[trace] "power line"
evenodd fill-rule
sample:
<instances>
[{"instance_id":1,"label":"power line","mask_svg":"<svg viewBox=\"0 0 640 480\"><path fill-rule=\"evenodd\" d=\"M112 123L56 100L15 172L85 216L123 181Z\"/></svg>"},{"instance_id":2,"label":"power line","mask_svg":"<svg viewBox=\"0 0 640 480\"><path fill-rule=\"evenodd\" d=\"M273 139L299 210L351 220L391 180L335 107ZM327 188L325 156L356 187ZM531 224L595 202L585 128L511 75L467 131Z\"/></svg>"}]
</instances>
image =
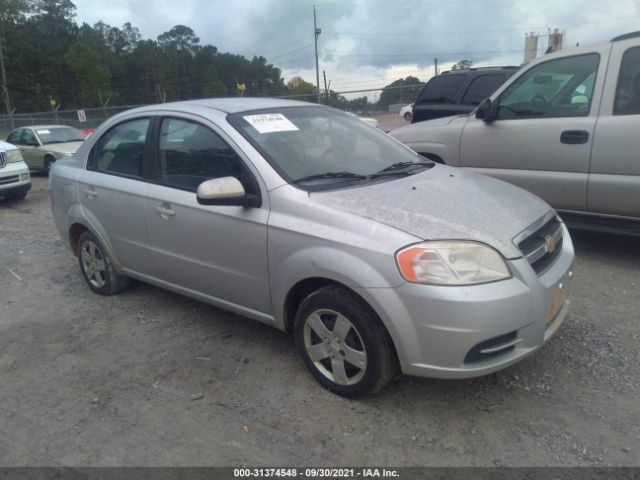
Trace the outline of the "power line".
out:
<instances>
[{"instance_id":1,"label":"power line","mask_svg":"<svg viewBox=\"0 0 640 480\"><path fill-rule=\"evenodd\" d=\"M532 30L537 30L546 29L548 26L526 26L514 28L485 30L475 30L455 31L451 30L443 31L437 31L425 30L424 34L430 37L438 35L446 36L451 35L481 34L511 32L515 31L528 32ZM361 32L353 32L349 33L338 33L338 35L347 37L354 36L406 36L415 37L419 35L414 32L377 32L373 33ZM564 26L571 27L627 20L640 18L640 16L629 16L627 17L621 17L613 19L606 19L575 23L563 23Z\"/></svg>"},{"instance_id":2,"label":"power line","mask_svg":"<svg viewBox=\"0 0 640 480\"><path fill-rule=\"evenodd\" d=\"M427 56L433 57L434 56L445 56L449 55L454 56L465 56L500 53L508 53L521 52L521 48L516 50L505 50L483 51L479 51L473 52L469 51L459 52L426 52L404 53L373 54L332 54L333 57L404 57Z\"/></svg>"}]
</instances>

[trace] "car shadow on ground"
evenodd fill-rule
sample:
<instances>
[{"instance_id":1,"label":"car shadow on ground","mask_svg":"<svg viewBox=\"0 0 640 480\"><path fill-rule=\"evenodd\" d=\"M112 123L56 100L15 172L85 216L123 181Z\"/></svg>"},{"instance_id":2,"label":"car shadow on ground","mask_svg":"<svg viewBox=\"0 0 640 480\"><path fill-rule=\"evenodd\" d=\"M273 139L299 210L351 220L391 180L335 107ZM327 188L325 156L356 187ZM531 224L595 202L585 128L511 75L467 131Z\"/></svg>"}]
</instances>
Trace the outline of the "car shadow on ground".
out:
<instances>
[{"instance_id":1,"label":"car shadow on ground","mask_svg":"<svg viewBox=\"0 0 640 480\"><path fill-rule=\"evenodd\" d=\"M625 236L570 229L571 237L573 241L576 253L579 257L586 256L600 260L609 260L616 263L632 262L637 264L640 263L640 237Z\"/></svg>"}]
</instances>

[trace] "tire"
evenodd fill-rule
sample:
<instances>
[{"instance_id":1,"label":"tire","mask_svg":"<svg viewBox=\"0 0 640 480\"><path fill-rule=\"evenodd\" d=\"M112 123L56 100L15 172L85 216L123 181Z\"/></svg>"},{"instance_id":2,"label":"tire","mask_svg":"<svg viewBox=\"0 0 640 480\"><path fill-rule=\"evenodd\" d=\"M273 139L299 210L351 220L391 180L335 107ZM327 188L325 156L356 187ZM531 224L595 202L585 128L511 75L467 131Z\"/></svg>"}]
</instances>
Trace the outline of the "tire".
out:
<instances>
[{"instance_id":1,"label":"tire","mask_svg":"<svg viewBox=\"0 0 640 480\"><path fill-rule=\"evenodd\" d=\"M412 118L412 113L410 112L406 112L404 115L404 120L408 122L410 122Z\"/></svg>"},{"instance_id":2,"label":"tire","mask_svg":"<svg viewBox=\"0 0 640 480\"><path fill-rule=\"evenodd\" d=\"M299 306L294 322L294 334L296 346L302 357L305 364L317 381L331 392L345 397L354 398L374 393L386 385L393 377L398 369L398 361L389 335L379 318L367 303L351 292L339 286L326 286L307 296Z\"/></svg>"},{"instance_id":3,"label":"tire","mask_svg":"<svg viewBox=\"0 0 640 480\"><path fill-rule=\"evenodd\" d=\"M130 279L117 273L110 258L102 245L94 235L89 232L85 232L79 237L78 244L78 257L80 266L84 279L91 290L96 293L102 295L113 295L120 292L129 286Z\"/></svg>"},{"instance_id":4,"label":"tire","mask_svg":"<svg viewBox=\"0 0 640 480\"><path fill-rule=\"evenodd\" d=\"M8 199L13 200L23 200L27 197L28 191L21 191L18 193L9 193L7 196Z\"/></svg>"},{"instance_id":5,"label":"tire","mask_svg":"<svg viewBox=\"0 0 640 480\"><path fill-rule=\"evenodd\" d=\"M46 155L44 159L44 168L45 172L49 173L54 164L56 160L55 158L50 155Z\"/></svg>"}]
</instances>

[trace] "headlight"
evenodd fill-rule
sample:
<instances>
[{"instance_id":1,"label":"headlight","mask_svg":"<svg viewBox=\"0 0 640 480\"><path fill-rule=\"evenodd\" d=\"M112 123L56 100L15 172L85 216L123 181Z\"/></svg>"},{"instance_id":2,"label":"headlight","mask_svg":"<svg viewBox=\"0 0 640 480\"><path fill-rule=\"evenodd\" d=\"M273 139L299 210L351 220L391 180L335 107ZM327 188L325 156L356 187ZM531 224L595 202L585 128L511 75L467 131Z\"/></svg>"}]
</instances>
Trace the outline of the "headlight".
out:
<instances>
[{"instance_id":1,"label":"headlight","mask_svg":"<svg viewBox=\"0 0 640 480\"><path fill-rule=\"evenodd\" d=\"M7 150L6 153L7 163L14 163L18 162L23 161L23 158L21 152L17 149L10 149L12 150Z\"/></svg>"},{"instance_id":2,"label":"headlight","mask_svg":"<svg viewBox=\"0 0 640 480\"><path fill-rule=\"evenodd\" d=\"M430 241L408 246L396 253L396 261L401 274L409 282L443 285L468 285L484 283L510 278L509 269L499 253L487 245L470 241Z\"/></svg>"}]
</instances>

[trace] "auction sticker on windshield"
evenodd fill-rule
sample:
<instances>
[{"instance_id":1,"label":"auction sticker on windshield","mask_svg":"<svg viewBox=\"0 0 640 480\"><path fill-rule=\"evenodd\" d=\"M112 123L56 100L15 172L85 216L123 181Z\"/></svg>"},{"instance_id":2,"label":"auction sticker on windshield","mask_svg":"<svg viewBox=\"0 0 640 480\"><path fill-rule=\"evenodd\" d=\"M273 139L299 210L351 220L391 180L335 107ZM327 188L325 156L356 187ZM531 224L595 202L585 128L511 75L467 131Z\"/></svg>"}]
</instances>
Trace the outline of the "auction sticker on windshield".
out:
<instances>
[{"instance_id":1,"label":"auction sticker on windshield","mask_svg":"<svg viewBox=\"0 0 640 480\"><path fill-rule=\"evenodd\" d=\"M298 131L299 129L288 119L283 115L278 113L276 114L264 114L243 116L243 118L257 130L260 134L291 131Z\"/></svg>"},{"instance_id":2,"label":"auction sticker on windshield","mask_svg":"<svg viewBox=\"0 0 640 480\"><path fill-rule=\"evenodd\" d=\"M39 134L50 134L50 130L46 129L40 129L35 131Z\"/></svg>"}]
</instances>

